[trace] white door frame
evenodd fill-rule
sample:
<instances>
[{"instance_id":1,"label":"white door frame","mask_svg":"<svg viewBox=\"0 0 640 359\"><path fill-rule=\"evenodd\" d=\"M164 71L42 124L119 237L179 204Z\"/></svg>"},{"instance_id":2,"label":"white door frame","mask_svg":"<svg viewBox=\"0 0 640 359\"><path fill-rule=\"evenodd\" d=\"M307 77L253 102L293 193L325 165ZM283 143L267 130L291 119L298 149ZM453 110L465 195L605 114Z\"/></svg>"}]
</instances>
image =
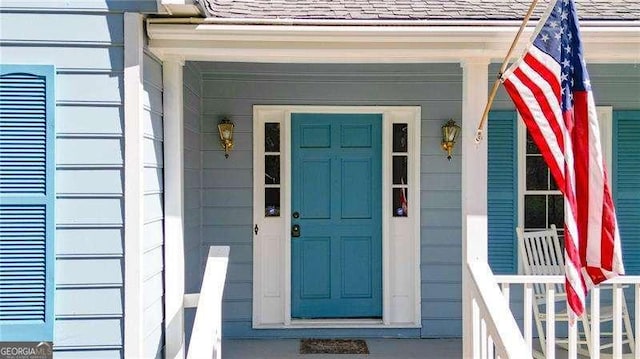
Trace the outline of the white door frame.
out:
<instances>
[{"instance_id":1,"label":"white door frame","mask_svg":"<svg viewBox=\"0 0 640 359\"><path fill-rule=\"evenodd\" d=\"M254 110L253 129L254 157L254 224L258 229L258 233L254 234L253 281L253 328L260 328L416 328L421 326L420 267L420 106L303 106L255 105ZM382 115L383 150L382 159L382 248L383 264L382 269L383 311L382 320L353 319L329 320L300 320L291 318L291 237L289 229L291 225L291 113L373 113ZM408 170L408 189L409 217L392 217L392 176L392 123L406 123L409 127ZM264 217L264 127L266 122L280 124L280 179L280 217Z\"/></svg>"}]
</instances>

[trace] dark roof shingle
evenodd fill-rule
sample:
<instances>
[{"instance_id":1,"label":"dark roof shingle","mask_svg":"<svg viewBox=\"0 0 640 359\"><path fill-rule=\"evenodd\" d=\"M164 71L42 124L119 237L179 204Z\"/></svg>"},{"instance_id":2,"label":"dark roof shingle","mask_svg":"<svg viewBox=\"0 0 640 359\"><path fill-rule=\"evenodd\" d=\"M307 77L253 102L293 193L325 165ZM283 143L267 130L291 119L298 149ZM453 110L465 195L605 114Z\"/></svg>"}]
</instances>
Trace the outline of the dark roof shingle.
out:
<instances>
[{"instance_id":1,"label":"dark roof shingle","mask_svg":"<svg viewBox=\"0 0 640 359\"><path fill-rule=\"evenodd\" d=\"M207 12L207 17L214 18L269 19L344 20L509 20L519 20L523 18L531 1L515 0L197 0ZM640 0L576 0L578 14L582 20L640 20ZM543 12L548 1L540 1L536 10L536 19Z\"/></svg>"}]
</instances>

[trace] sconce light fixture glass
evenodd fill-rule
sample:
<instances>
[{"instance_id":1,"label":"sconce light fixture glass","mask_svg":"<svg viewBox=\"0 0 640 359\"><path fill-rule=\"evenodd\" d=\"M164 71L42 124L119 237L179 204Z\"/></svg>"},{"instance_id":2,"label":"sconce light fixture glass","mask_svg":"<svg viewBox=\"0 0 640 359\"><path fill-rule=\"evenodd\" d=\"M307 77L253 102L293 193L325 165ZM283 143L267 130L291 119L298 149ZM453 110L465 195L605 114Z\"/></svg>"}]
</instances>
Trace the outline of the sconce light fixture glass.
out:
<instances>
[{"instance_id":1,"label":"sconce light fixture glass","mask_svg":"<svg viewBox=\"0 0 640 359\"><path fill-rule=\"evenodd\" d=\"M442 139L441 146L443 150L447 152L447 158L450 162L452 157L452 152L456 141L461 129L455 122L452 118L442 126Z\"/></svg>"},{"instance_id":2,"label":"sconce light fixture glass","mask_svg":"<svg viewBox=\"0 0 640 359\"><path fill-rule=\"evenodd\" d=\"M220 137L221 145L225 152L225 158L229 158L229 153L234 145L233 139L234 125L229 119L225 117L221 121L218 125L218 128Z\"/></svg>"}]
</instances>

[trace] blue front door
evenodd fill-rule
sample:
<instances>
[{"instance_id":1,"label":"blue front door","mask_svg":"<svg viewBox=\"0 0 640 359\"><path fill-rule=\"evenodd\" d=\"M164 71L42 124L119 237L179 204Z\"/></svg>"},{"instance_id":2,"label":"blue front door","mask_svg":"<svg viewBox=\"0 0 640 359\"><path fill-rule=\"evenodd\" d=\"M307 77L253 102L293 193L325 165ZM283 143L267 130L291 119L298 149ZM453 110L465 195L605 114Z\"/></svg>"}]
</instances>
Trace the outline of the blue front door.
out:
<instances>
[{"instance_id":1,"label":"blue front door","mask_svg":"<svg viewBox=\"0 0 640 359\"><path fill-rule=\"evenodd\" d=\"M381 228L381 130L382 116L378 114L292 114L292 318L380 318L382 314L382 287L381 283L382 261Z\"/></svg>"}]
</instances>

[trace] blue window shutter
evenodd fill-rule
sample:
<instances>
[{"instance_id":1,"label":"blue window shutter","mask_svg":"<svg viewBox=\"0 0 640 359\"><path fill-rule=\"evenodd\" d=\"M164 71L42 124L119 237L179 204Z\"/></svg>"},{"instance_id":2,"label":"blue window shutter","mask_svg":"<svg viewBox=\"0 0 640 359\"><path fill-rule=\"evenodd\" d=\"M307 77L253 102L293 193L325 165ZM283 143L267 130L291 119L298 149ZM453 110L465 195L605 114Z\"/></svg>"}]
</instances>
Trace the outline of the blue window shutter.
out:
<instances>
[{"instance_id":1,"label":"blue window shutter","mask_svg":"<svg viewBox=\"0 0 640 359\"><path fill-rule=\"evenodd\" d=\"M512 274L517 272L517 249L515 228L517 224L517 213L518 209L517 198L518 193L517 186L518 182L517 171L517 116L515 111L492 111L489 116L488 125L488 246L489 263L494 273L501 274Z\"/></svg>"},{"instance_id":2,"label":"blue window shutter","mask_svg":"<svg viewBox=\"0 0 640 359\"><path fill-rule=\"evenodd\" d=\"M54 148L55 140L54 116L55 112L54 85L55 70L53 66L37 65L32 66L10 65L0 65L0 341L53 341L54 314L54 237L55 229L54 212L55 188L54 184L55 170Z\"/></svg>"},{"instance_id":3,"label":"blue window shutter","mask_svg":"<svg viewBox=\"0 0 640 359\"><path fill-rule=\"evenodd\" d=\"M614 198L619 226L623 252L623 258L626 274L631 275L640 275L640 269L640 213L640 143L637 138L640 133L640 111L614 111L613 152L613 176Z\"/></svg>"}]
</instances>

